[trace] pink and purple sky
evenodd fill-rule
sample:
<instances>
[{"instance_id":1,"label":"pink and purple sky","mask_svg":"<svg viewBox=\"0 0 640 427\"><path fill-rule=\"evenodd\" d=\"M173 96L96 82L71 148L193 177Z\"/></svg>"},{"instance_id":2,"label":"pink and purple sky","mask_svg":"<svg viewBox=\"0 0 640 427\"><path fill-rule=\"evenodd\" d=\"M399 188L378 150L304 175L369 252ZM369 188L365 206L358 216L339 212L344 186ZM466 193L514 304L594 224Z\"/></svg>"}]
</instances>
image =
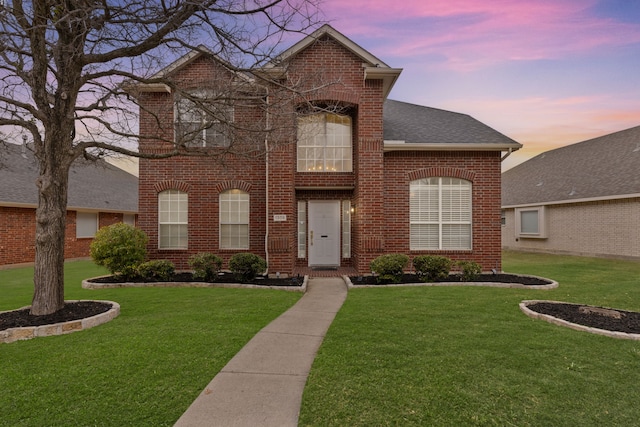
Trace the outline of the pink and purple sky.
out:
<instances>
[{"instance_id":1,"label":"pink and purple sky","mask_svg":"<svg viewBox=\"0 0 640 427\"><path fill-rule=\"evenodd\" d=\"M324 0L321 7L327 21L335 28L392 67L404 69L389 98L468 114L523 144L523 148L506 159L503 165L504 170L547 150L640 125L640 0Z\"/></svg>"}]
</instances>

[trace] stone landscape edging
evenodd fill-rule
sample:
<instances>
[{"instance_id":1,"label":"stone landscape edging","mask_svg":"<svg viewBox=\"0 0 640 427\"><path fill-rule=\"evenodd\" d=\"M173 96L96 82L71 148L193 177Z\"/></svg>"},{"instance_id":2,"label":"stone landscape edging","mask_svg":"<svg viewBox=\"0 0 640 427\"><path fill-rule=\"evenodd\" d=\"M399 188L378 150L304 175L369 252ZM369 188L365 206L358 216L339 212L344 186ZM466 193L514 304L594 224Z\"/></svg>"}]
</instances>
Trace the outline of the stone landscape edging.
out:
<instances>
[{"instance_id":1,"label":"stone landscape edging","mask_svg":"<svg viewBox=\"0 0 640 427\"><path fill-rule=\"evenodd\" d=\"M120 305L114 301L94 300L65 300L65 303L84 302L96 302L100 303L111 304L111 308L105 312L86 318L46 325L11 328L0 331L0 343L9 343L21 340L26 340L38 337L61 335L84 330L103 324L117 317L120 313ZM17 309L17 310L28 309L30 305ZM7 310L11 312L16 310Z\"/></svg>"},{"instance_id":2,"label":"stone landscape edging","mask_svg":"<svg viewBox=\"0 0 640 427\"><path fill-rule=\"evenodd\" d=\"M132 282L110 283L96 283L90 281L104 277L108 277L111 275L106 275L82 280L82 288L95 290L100 289L126 288L129 287L178 287L219 288L238 288L261 289L273 289L290 291L295 292L305 292L308 280L308 276L304 276L303 282L301 286L281 286L263 285L232 283L210 282Z\"/></svg>"},{"instance_id":3,"label":"stone landscape edging","mask_svg":"<svg viewBox=\"0 0 640 427\"><path fill-rule=\"evenodd\" d=\"M635 340L640 341L640 334L627 333L616 331L610 331L602 329L590 327L570 322L547 314L539 313L528 308L528 305L539 303L576 304L558 301L542 300L524 300L519 305L521 311L528 316L535 319L543 320L556 325L570 328L575 330L621 339Z\"/></svg>"},{"instance_id":4,"label":"stone landscape edging","mask_svg":"<svg viewBox=\"0 0 640 427\"><path fill-rule=\"evenodd\" d=\"M402 284L383 284L379 285L375 284L358 285L354 285L348 276L342 276L349 289L355 288L382 287L415 286L478 286L487 287L510 288L522 289L543 290L548 290L557 288L559 285L557 281L550 279L537 276L506 273L504 274L511 274L516 277L521 277L534 278L551 282L551 283L543 285L526 285L519 283L486 282L422 282Z\"/></svg>"}]
</instances>

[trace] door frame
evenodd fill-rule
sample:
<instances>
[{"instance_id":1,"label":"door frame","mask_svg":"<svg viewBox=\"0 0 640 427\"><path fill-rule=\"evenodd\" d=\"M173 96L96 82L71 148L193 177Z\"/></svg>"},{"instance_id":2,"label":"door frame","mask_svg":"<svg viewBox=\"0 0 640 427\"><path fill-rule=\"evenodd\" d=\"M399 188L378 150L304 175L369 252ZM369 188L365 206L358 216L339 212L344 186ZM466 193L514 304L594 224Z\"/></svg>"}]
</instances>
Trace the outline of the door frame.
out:
<instances>
[{"instance_id":1,"label":"door frame","mask_svg":"<svg viewBox=\"0 0 640 427\"><path fill-rule=\"evenodd\" d=\"M341 202L338 198L334 200L307 200L308 225L307 229L308 261L308 267L339 267L341 260L341 239L342 235L341 206ZM313 235L316 227L320 225L315 223L319 220L313 215L319 215L319 211L314 209L314 205L318 206L322 205L326 206L331 205L333 210L333 217L330 226L330 232L335 232L335 239L332 239L333 243L330 253L336 255L329 260L325 258L318 261L316 256L314 260L314 248L312 248L314 241L318 242L321 237Z\"/></svg>"}]
</instances>

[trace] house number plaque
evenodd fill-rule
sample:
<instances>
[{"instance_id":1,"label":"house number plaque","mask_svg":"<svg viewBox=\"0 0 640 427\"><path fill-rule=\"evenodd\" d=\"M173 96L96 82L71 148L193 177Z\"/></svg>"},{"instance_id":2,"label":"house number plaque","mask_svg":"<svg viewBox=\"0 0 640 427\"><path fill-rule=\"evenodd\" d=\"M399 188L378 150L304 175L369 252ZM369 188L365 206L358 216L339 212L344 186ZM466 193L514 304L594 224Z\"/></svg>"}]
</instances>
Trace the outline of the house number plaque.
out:
<instances>
[{"instance_id":1,"label":"house number plaque","mask_svg":"<svg viewBox=\"0 0 640 427\"><path fill-rule=\"evenodd\" d=\"M287 215L283 214L274 214L273 218L274 222L283 222L287 220Z\"/></svg>"}]
</instances>

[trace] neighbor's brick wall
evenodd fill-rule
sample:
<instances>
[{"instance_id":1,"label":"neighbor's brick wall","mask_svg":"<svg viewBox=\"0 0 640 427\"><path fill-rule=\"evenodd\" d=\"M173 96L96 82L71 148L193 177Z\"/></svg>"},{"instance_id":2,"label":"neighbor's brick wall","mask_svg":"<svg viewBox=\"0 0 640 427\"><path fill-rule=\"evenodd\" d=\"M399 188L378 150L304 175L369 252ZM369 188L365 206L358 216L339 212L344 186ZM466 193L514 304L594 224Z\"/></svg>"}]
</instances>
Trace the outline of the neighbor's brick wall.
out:
<instances>
[{"instance_id":1,"label":"neighbor's brick wall","mask_svg":"<svg viewBox=\"0 0 640 427\"><path fill-rule=\"evenodd\" d=\"M505 250L533 251L586 256L640 259L640 198L627 199L581 203L551 205L546 207L546 214L548 235L548 239L529 239L517 238L515 234L515 209L506 209L506 223L502 228L502 245Z\"/></svg>"},{"instance_id":2,"label":"neighbor's brick wall","mask_svg":"<svg viewBox=\"0 0 640 427\"><path fill-rule=\"evenodd\" d=\"M456 260L471 260L479 263L485 272L495 268L501 271L501 221L500 217L501 181L500 152L390 152L385 154L385 180L384 203L389 207L385 211L386 215L385 248L386 253L403 253L412 256L423 254L434 254L446 256ZM472 251L409 251L409 184L411 180L429 177L445 176L465 179L472 182Z\"/></svg>"},{"instance_id":3,"label":"neighbor's brick wall","mask_svg":"<svg viewBox=\"0 0 640 427\"><path fill-rule=\"evenodd\" d=\"M8 265L34 262L35 254L35 208L0 207L0 265ZM65 259L89 257L89 247L93 238L76 238L76 211L67 211L65 241ZM99 213L99 228L123 221L123 213Z\"/></svg>"}]
</instances>

